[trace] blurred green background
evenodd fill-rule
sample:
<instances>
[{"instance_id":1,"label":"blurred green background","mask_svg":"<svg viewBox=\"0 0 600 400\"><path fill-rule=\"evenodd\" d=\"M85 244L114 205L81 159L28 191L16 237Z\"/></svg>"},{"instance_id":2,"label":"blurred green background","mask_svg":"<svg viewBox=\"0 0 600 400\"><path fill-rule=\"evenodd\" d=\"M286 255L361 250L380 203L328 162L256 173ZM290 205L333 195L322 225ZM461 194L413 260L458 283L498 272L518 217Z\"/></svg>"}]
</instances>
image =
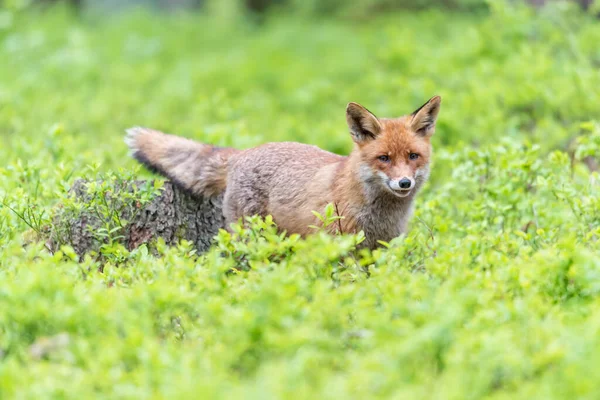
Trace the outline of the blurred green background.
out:
<instances>
[{"instance_id":1,"label":"blurred green background","mask_svg":"<svg viewBox=\"0 0 600 400\"><path fill-rule=\"evenodd\" d=\"M340 153L352 148L345 128L344 109L349 101L360 102L380 116L396 116L410 112L436 93L443 97L443 109L435 144L448 145L490 143L501 137L526 137L549 148L566 146L580 122L597 116L600 93L589 88L599 87L600 33L593 6L585 8L577 2L550 2L544 7L526 7L518 2L458 0L409 1L367 0L352 2L332 1L205 1L192 8L174 6L192 2L147 2L171 9L131 6L110 6L111 1L81 2L80 12L62 2L5 1L0 16L0 77L0 128L4 160L17 153L45 156L47 160L101 161L109 166L128 164L121 138L125 127L144 125L224 145L246 147L273 140L293 140L313 143ZM56 125L71 144L64 146L52 140L22 140L43 137Z\"/></svg>"}]
</instances>

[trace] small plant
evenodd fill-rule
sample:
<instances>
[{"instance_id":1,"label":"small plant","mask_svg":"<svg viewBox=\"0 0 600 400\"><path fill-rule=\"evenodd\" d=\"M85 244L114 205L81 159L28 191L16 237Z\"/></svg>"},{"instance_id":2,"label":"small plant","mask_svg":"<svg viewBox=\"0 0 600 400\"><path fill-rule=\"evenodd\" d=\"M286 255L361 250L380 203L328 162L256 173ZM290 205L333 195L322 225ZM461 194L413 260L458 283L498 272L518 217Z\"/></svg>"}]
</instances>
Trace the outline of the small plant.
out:
<instances>
[{"instance_id":1,"label":"small plant","mask_svg":"<svg viewBox=\"0 0 600 400\"><path fill-rule=\"evenodd\" d=\"M344 234L341 221L345 218L340 213L337 204L330 203L325 206L323 215L318 212L313 210L312 213L321 221L322 225L321 227L312 225L310 227L317 230L319 229L323 229L327 230L328 227L335 224L334 232L338 234Z\"/></svg>"}]
</instances>

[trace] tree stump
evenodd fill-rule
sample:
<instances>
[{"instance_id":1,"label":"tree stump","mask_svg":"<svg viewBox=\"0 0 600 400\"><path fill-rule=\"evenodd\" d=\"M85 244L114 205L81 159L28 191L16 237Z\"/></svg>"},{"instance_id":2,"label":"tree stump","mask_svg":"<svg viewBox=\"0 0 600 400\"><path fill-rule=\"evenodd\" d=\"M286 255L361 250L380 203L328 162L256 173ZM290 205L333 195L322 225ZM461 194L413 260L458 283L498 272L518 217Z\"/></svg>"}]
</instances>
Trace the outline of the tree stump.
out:
<instances>
[{"instance_id":1,"label":"tree stump","mask_svg":"<svg viewBox=\"0 0 600 400\"><path fill-rule=\"evenodd\" d=\"M211 246L213 238L224 225L224 218L222 212L222 195L210 198L200 198L192 196L166 180L159 195L143 205L136 201L125 201L119 208L115 219L127 222L117 230L118 240L129 250L133 250L142 244L150 242L160 237L169 245L175 245L183 239L193 242L198 252L205 252ZM66 207L61 209L55 216L47 246L53 252L65 244L70 245L80 257L91 251L98 252L101 246L106 243L106 239L97 234L106 224L102 216L90 209L84 207L76 214ZM91 199L87 191L87 182L78 179L68 193L84 206ZM126 182L109 195L118 199L120 193L131 193L134 189L143 187L148 181Z\"/></svg>"}]
</instances>

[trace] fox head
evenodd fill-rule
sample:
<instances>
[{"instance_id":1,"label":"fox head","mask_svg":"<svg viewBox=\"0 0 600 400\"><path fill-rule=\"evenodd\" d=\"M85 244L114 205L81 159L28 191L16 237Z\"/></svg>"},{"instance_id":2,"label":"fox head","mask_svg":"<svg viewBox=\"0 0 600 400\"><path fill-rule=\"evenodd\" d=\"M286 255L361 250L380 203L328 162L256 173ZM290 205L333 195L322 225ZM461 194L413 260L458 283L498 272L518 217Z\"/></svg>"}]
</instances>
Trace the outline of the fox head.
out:
<instances>
[{"instance_id":1,"label":"fox head","mask_svg":"<svg viewBox=\"0 0 600 400\"><path fill-rule=\"evenodd\" d=\"M429 167L431 152L430 138L434 134L436 121L440 109L441 97L435 96L411 114L397 118L379 118L362 106L356 103L349 103L346 112L346 116L351 135L357 146L360 179L370 188L383 190L400 198L406 197L416 192L429 176Z\"/></svg>"}]
</instances>

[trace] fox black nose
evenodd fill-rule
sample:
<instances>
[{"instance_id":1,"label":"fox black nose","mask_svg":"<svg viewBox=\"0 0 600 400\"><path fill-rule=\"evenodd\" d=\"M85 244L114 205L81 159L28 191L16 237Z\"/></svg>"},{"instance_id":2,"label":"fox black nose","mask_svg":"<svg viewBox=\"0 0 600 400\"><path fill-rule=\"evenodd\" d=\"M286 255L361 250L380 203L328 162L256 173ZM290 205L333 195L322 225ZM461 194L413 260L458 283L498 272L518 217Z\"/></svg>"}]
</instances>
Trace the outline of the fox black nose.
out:
<instances>
[{"instance_id":1,"label":"fox black nose","mask_svg":"<svg viewBox=\"0 0 600 400\"><path fill-rule=\"evenodd\" d=\"M407 189L411 187L411 180L405 177L406 178L402 178L399 183L399 187L403 189Z\"/></svg>"}]
</instances>

